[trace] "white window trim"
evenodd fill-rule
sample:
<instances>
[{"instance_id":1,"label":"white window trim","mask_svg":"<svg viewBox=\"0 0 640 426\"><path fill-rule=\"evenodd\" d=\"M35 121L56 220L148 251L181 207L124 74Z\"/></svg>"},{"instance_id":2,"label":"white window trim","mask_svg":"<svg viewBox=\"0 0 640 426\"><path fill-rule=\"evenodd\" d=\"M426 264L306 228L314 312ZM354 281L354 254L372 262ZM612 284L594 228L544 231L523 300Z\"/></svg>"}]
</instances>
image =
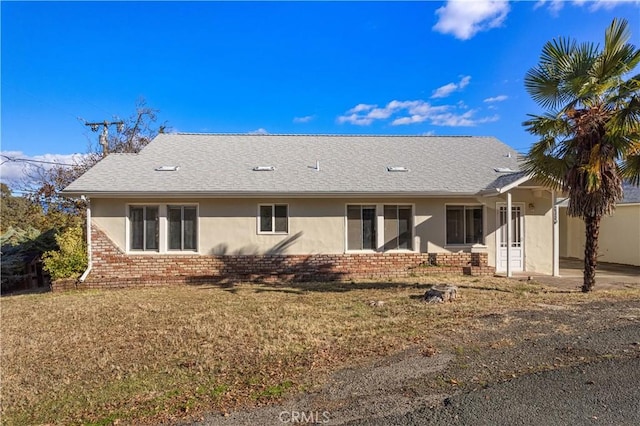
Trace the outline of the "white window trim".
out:
<instances>
[{"instance_id":1,"label":"white window trim","mask_svg":"<svg viewBox=\"0 0 640 426\"><path fill-rule=\"evenodd\" d=\"M258 235L289 235L290 231L290 207L288 203L259 203L257 207L256 222L256 231ZM287 231L285 232L279 231L275 231L275 206L286 206L287 210ZM260 212L262 206L270 206L272 209L272 231L261 231L261 210Z\"/></svg>"},{"instance_id":2,"label":"white window trim","mask_svg":"<svg viewBox=\"0 0 640 426\"><path fill-rule=\"evenodd\" d=\"M162 205L158 203L128 203L125 208L126 213L125 216L125 251L127 254L142 255L156 255L162 252ZM131 211L131 207L158 207L159 224L158 233L159 233L158 250L131 250L131 222L130 217Z\"/></svg>"},{"instance_id":3,"label":"white window trim","mask_svg":"<svg viewBox=\"0 0 640 426\"><path fill-rule=\"evenodd\" d=\"M416 233L416 210L415 203L373 202L350 202L344 204L344 253L349 254L393 253L416 253L420 251L415 237ZM369 206L375 208L376 222L376 249L348 249L348 206ZM411 241L412 249L398 249L384 250L384 205L391 206L410 207L412 216L411 237Z\"/></svg>"},{"instance_id":4,"label":"white window trim","mask_svg":"<svg viewBox=\"0 0 640 426\"><path fill-rule=\"evenodd\" d=\"M455 248L453 249L469 248L474 246L478 247L487 248L487 217L486 206L480 203L445 203L444 208L444 248ZM483 221L483 238L482 236L483 243L471 243L449 244L447 241L447 206L478 207L482 207ZM466 226L466 221L462 223ZM466 235L466 228L464 232Z\"/></svg>"},{"instance_id":5,"label":"white window trim","mask_svg":"<svg viewBox=\"0 0 640 426\"><path fill-rule=\"evenodd\" d=\"M412 222L411 231L411 243L412 249L398 249L382 250L382 252L387 253L415 253L419 252L419 248L416 248L416 244L415 231L416 227L415 210L415 204L411 203L381 203L382 209L382 218L384 224L384 206L409 207L411 208L411 218ZM384 248L384 226L383 229L383 233L382 248Z\"/></svg>"},{"instance_id":6,"label":"white window trim","mask_svg":"<svg viewBox=\"0 0 640 426\"><path fill-rule=\"evenodd\" d=\"M344 208L344 253L349 254L377 253L379 252L378 248L374 249L349 249L348 242L348 206L372 207L375 209L376 225L376 246L379 247L380 246L379 233L380 220L379 216L380 204L374 203L345 203Z\"/></svg>"},{"instance_id":7,"label":"white window trim","mask_svg":"<svg viewBox=\"0 0 640 426\"><path fill-rule=\"evenodd\" d=\"M200 214L199 203L151 203L137 202L135 203L126 203L125 208L125 253L129 255L135 255L154 256L166 254L177 255L175 256L200 254L201 232ZM197 217L197 250L168 250L168 206L195 206ZM140 250L131 250L130 245L130 207L135 207L138 206L143 206L158 207L159 211L159 249L156 251Z\"/></svg>"},{"instance_id":8,"label":"white window trim","mask_svg":"<svg viewBox=\"0 0 640 426\"><path fill-rule=\"evenodd\" d=\"M199 203L168 203L163 205L165 213L164 216L164 223L165 231L163 241L164 244L160 244L164 251L162 252L178 255L182 254L187 255L197 254L200 253L200 218ZM168 213L169 207L196 207L196 250L186 249L169 249L169 226ZM162 226L162 219L161 224Z\"/></svg>"},{"instance_id":9,"label":"white window trim","mask_svg":"<svg viewBox=\"0 0 640 426\"><path fill-rule=\"evenodd\" d=\"M526 253L525 249L526 235L526 207L526 202L512 202L512 207L519 206L521 209L520 225L521 231L521 236L524 235L521 241L521 247L523 251L523 266L526 266ZM500 217L500 207L505 207L506 209L507 203L505 202L496 202L496 231L497 231L499 227ZM495 233L495 245L496 249L500 249L500 242L498 239L498 232Z\"/></svg>"}]
</instances>

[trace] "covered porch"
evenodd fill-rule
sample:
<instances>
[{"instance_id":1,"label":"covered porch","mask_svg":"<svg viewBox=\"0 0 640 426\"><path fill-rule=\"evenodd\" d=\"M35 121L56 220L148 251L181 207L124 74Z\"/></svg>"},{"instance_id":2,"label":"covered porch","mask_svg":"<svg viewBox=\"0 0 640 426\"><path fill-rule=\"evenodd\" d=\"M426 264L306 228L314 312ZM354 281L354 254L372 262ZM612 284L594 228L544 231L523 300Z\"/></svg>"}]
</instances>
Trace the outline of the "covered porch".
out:
<instances>
[{"instance_id":1,"label":"covered porch","mask_svg":"<svg viewBox=\"0 0 640 426\"><path fill-rule=\"evenodd\" d=\"M494 207L496 212L494 261L497 273L511 278L515 274L526 274L537 273L556 277L560 275L560 246L559 209L560 200L557 192L546 187L528 175L522 172L508 172L496 179L492 187L482 192L485 204Z\"/></svg>"}]
</instances>

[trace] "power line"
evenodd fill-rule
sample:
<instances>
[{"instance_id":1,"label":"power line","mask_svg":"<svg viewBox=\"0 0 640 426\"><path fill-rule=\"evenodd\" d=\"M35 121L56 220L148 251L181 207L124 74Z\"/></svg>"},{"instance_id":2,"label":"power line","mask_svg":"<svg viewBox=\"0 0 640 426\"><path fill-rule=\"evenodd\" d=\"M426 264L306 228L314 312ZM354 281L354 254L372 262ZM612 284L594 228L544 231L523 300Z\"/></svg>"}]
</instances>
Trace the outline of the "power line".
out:
<instances>
[{"instance_id":1,"label":"power line","mask_svg":"<svg viewBox=\"0 0 640 426\"><path fill-rule=\"evenodd\" d=\"M49 161L41 160L36 160L24 158L11 157L0 153L0 157L7 159L0 163L2 165L8 162L17 162L32 163L47 164L58 165L62 166L75 167L77 164L72 164Z\"/></svg>"}]
</instances>

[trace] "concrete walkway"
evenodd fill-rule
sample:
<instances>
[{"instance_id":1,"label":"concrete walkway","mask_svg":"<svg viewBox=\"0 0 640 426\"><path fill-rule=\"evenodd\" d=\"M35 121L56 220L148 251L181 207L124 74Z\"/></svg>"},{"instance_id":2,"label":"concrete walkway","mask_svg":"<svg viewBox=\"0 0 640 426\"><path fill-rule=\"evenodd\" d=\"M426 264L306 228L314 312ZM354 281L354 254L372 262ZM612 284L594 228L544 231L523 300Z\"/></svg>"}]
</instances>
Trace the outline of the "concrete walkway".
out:
<instances>
[{"instance_id":1,"label":"concrete walkway","mask_svg":"<svg viewBox=\"0 0 640 426\"><path fill-rule=\"evenodd\" d=\"M640 287L640 266L633 266L601 262L597 265L595 290L602 290L619 288ZM552 286L568 290L578 290L582 287L583 273L583 261L579 259L572 259L564 258L560 260L560 277L554 277L547 275L523 272L524 273L514 273L514 278L519 279L532 277L533 281Z\"/></svg>"}]
</instances>

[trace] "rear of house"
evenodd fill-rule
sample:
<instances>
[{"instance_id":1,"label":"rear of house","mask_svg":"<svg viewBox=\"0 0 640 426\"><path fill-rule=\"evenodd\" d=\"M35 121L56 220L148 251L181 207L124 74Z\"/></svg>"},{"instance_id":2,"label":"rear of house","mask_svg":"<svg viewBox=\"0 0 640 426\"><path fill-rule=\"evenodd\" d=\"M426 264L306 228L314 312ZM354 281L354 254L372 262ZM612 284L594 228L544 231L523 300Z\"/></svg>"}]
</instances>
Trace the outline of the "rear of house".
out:
<instances>
[{"instance_id":1,"label":"rear of house","mask_svg":"<svg viewBox=\"0 0 640 426\"><path fill-rule=\"evenodd\" d=\"M110 154L66 189L65 194L90 198L91 257L93 262L85 285L134 285L176 282L181 283L260 278L311 279L345 279L400 276L438 271L482 273L527 271L550 274L557 272L558 238L557 215L553 215L555 195L520 172L515 151L495 138L470 137L293 135L229 135L161 134L138 154Z\"/></svg>"}]
</instances>

